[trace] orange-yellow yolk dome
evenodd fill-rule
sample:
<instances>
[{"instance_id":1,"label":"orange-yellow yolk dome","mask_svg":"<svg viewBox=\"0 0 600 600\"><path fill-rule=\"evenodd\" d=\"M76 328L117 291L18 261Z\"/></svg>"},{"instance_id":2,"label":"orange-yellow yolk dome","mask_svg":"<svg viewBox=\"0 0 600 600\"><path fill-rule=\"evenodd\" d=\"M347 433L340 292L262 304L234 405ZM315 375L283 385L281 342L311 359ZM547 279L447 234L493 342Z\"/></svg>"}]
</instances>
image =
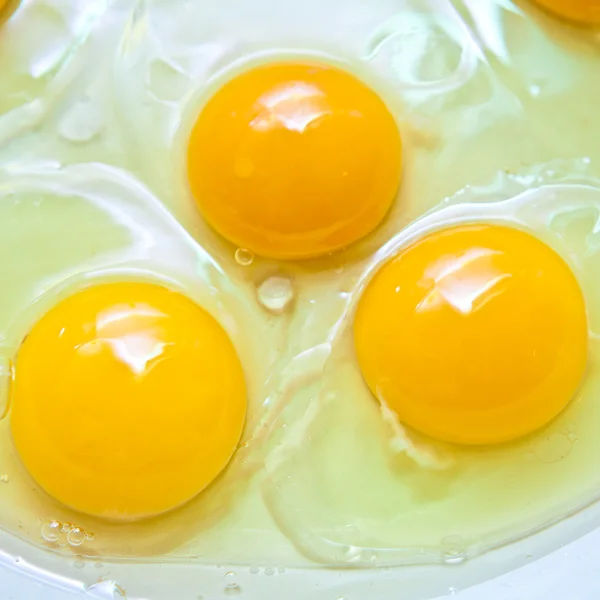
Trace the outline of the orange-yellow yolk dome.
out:
<instances>
[{"instance_id":1,"label":"orange-yellow yolk dome","mask_svg":"<svg viewBox=\"0 0 600 600\"><path fill-rule=\"evenodd\" d=\"M240 438L246 413L246 390L241 365L228 336L214 318L183 295L157 285L142 283L110 283L84 289L56 305L34 326L19 348L15 363L10 418L13 439L23 463L38 484L51 496L79 512L112 519L137 519L162 513L185 503L207 487L228 463Z\"/></svg>"},{"instance_id":2,"label":"orange-yellow yolk dome","mask_svg":"<svg viewBox=\"0 0 600 600\"><path fill-rule=\"evenodd\" d=\"M559 255L536 238L520 230L496 225L464 225L438 231L413 242L379 270L364 290L356 312L354 330L356 352L363 375L374 395L395 412L402 423L440 440L464 444L491 444L519 438L547 424L569 404L582 380L587 362L588 334L584 297L572 272Z\"/></svg>"},{"instance_id":3,"label":"orange-yellow yolk dome","mask_svg":"<svg viewBox=\"0 0 600 600\"><path fill-rule=\"evenodd\" d=\"M327 254L345 247L373 231L386 215L397 193L401 175L401 140L395 120L380 97L356 77L340 69L320 64L278 63L258 67L243 73L228 82L211 97L198 116L189 141L187 166L190 186L201 212L209 224L230 242L264 256L282 259L302 259Z\"/></svg>"}]
</instances>

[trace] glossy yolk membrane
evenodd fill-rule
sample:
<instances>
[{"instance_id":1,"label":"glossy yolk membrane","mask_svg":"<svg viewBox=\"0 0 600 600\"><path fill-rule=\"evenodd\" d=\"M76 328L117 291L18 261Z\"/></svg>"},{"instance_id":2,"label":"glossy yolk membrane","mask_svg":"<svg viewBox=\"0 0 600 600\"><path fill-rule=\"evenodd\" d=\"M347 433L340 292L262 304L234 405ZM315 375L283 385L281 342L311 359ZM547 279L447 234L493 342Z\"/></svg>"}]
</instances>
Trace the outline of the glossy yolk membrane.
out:
<instances>
[{"instance_id":1,"label":"glossy yolk membrane","mask_svg":"<svg viewBox=\"0 0 600 600\"><path fill-rule=\"evenodd\" d=\"M209 224L230 242L264 256L282 259L302 259L330 253L355 242L375 229L387 213L397 193L401 175L401 140L394 118L379 96L353 75L333 67L319 64L279 63L255 68L239 75L220 88L204 106L193 128L188 149L188 176L192 192L202 213Z\"/></svg>"},{"instance_id":2,"label":"glossy yolk membrane","mask_svg":"<svg viewBox=\"0 0 600 600\"><path fill-rule=\"evenodd\" d=\"M246 395L243 373L233 345L220 325L204 310L180 294L157 285L142 283L111 283L84 289L55 306L35 325L21 345L15 362L10 418L13 439L21 459L31 475L49 495L79 512L111 519L137 519L163 513L190 500L211 483L229 461L239 440L245 419Z\"/></svg>"},{"instance_id":3,"label":"glossy yolk membrane","mask_svg":"<svg viewBox=\"0 0 600 600\"><path fill-rule=\"evenodd\" d=\"M580 287L566 263L549 247L524 231L497 225L465 225L434 232L406 247L375 274L359 301L354 324L355 346L360 367L372 393L398 415L399 421L436 439L463 444L492 444L519 438L545 425L561 412L574 396L585 372L588 348L586 310Z\"/></svg>"},{"instance_id":4,"label":"glossy yolk membrane","mask_svg":"<svg viewBox=\"0 0 600 600\"><path fill-rule=\"evenodd\" d=\"M566 19L589 25L600 25L600 0L536 0L538 4L550 11Z\"/></svg>"}]
</instances>

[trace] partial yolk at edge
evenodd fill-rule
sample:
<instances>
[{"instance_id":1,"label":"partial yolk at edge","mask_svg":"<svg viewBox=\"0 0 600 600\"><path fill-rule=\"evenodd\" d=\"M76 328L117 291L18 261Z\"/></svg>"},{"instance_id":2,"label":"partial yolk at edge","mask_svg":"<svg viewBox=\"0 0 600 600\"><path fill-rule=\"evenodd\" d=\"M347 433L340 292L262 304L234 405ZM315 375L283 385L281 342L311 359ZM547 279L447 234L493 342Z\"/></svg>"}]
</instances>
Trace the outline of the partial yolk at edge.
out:
<instances>
[{"instance_id":1,"label":"partial yolk at edge","mask_svg":"<svg viewBox=\"0 0 600 600\"><path fill-rule=\"evenodd\" d=\"M587 359L587 320L583 295L568 265L550 248L531 235L512 228L490 225L471 225L437 231L408 246L376 273L360 299L355 319L354 334L357 357L365 379L374 394L399 416L399 421L439 440L465 444L491 444L519 438L547 424L571 401L584 375Z\"/></svg>"},{"instance_id":2,"label":"partial yolk at edge","mask_svg":"<svg viewBox=\"0 0 600 600\"><path fill-rule=\"evenodd\" d=\"M239 440L246 413L246 393L242 369L234 348L223 329L209 314L184 296L156 285L141 283L112 283L84 289L55 306L32 329L19 350L16 360L11 402L10 424L15 445L26 468L42 488L57 500L82 513L113 519L137 519L162 513L185 503L209 485L227 464Z\"/></svg>"},{"instance_id":3,"label":"partial yolk at edge","mask_svg":"<svg viewBox=\"0 0 600 600\"><path fill-rule=\"evenodd\" d=\"M539 5L556 14L566 19L589 25L600 25L600 0L535 0Z\"/></svg>"},{"instance_id":4,"label":"partial yolk at edge","mask_svg":"<svg viewBox=\"0 0 600 600\"><path fill-rule=\"evenodd\" d=\"M301 259L327 254L351 244L374 230L387 213L397 193L401 174L401 140L395 120L379 96L353 75L336 68L319 64L277 63L256 68L239 75L220 88L203 108L192 131L188 149L188 176L192 192L202 213L210 225L232 243L261 255L281 259Z\"/></svg>"}]
</instances>

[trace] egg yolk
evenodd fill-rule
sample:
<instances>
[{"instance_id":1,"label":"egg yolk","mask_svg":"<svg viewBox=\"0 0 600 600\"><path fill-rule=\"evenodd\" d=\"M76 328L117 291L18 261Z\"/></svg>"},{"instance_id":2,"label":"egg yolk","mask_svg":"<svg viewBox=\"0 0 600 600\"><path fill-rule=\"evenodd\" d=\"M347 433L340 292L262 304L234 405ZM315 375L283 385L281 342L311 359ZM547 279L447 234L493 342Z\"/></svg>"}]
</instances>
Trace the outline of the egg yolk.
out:
<instances>
[{"instance_id":1,"label":"egg yolk","mask_svg":"<svg viewBox=\"0 0 600 600\"><path fill-rule=\"evenodd\" d=\"M397 193L401 175L401 140L395 120L380 97L353 75L333 67L319 64L279 63L258 67L239 75L220 88L204 106L193 128L188 149L188 175L192 192L202 213L209 224L231 243L264 256L281 259L302 259L330 253L355 242L375 229L387 213Z\"/></svg>"},{"instance_id":2,"label":"egg yolk","mask_svg":"<svg viewBox=\"0 0 600 600\"><path fill-rule=\"evenodd\" d=\"M229 337L213 317L184 296L157 285L142 283L110 283L84 289L55 306L35 325L21 345L16 358L11 396L10 421L14 443L27 470L42 488L55 499L80 512L104 518L132 520L162 513L185 503L209 485L228 463L241 436L246 410L246 390L241 366Z\"/></svg>"},{"instance_id":3,"label":"egg yolk","mask_svg":"<svg viewBox=\"0 0 600 600\"><path fill-rule=\"evenodd\" d=\"M583 377L587 359L587 323L584 299L576 279L565 262L551 249L536 238L520 230L496 225L463 225L432 233L408 246L376 272L359 301L354 324L355 347L360 368L373 394L397 414L400 422L437 439L462 444L492 444L519 438L545 425L561 412L573 397Z\"/></svg>"},{"instance_id":4,"label":"egg yolk","mask_svg":"<svg viewBox=\"0 0 600 600\"><path fill-rule=\"evenodd\" d=\"M600 25L600 0L536 0L538 4L550 11L566 19L589 25Z\"/></svg>"}]
</instances>

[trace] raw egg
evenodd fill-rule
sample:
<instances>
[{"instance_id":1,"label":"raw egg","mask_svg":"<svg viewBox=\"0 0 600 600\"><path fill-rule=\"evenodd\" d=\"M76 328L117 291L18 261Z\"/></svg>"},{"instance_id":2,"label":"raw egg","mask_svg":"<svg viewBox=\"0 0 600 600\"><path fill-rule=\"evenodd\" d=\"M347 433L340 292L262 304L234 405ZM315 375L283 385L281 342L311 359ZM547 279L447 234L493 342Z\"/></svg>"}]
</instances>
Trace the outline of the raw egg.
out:
<instances>
[{"instance_id":1,"label":"raw egg","mask_svg":"<svg viewBox=\"0 0 600 600\"><path fill-rule=\"evenodd\" d=\"M536 0L538 4L550 11L566 19L589 25L596 25L600 24L600 0Z\"/></svg>"},{"instance_id":2,"label":"raw egg","mask_svg":"<svg viewBox=\"0 0 600 600\"><path fill-rule=\"evenodd\" d=\"M278 63L258 67L237 76L220 88L204 106L194 126L189 143L187 163L190 186L200 210L210 225L233 244L264 256L282 259L302 259L327 254L345 247L372 232L387 214L398 190L401 174L401 138L393 116L381 98L354 75L334 67L320 64Z\"/></svg>"},{"instance_id":3,"label":"raw egg","mask_svg":"<svg viewBox=\"0 0 600 600\"><path fill-rule=\"evenodd\" d=\"M10 420L14 443L28 472L49 495L77 511L104 518L132 520L159 514L185 503L207 487L224 468L237 446L245 419L246 399L244 377L236 352L226 333L212 316L183 295L150 283L110 283L87 288L60 302L36 323L21 345L15 363Z\"/></svg>"},{"instance_id":4,"label":"raw egg","mask_svg":"<svg viewBox=\"0 0 600 600\"><path fill-rule=\"evenodd\" d=\"M436 439L463 444L491 444L519 438L547 424L569 404L584 375L587 359L588 330L584 299L577 280L564 260L550 247L522 230L496 225L463 225L438 231L416 241L379 269L364 291L357 309L354 328L355 345L360 368L372 392L396 414L401 422Z\"/></svg>"}]
</instances>

